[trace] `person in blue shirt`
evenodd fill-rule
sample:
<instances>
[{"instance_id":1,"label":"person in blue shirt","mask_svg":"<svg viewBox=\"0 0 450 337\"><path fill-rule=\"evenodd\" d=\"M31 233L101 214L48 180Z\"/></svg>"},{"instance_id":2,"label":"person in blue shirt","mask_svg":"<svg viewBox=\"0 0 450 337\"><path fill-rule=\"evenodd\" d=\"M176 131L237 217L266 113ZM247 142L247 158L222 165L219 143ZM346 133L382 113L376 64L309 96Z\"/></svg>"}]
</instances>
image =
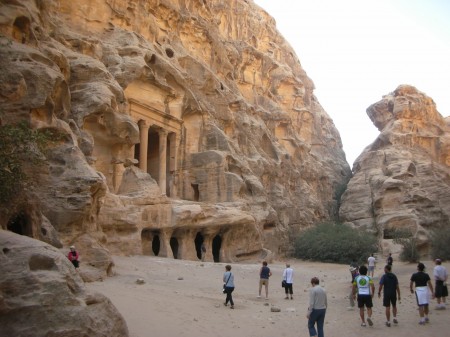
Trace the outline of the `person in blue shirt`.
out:
<instances>
[{"instance_id":1,"label":"person in blue shirt","mask_svg":"<svg viewBox=\"0 0 450 337\"><path fill-rule=\"evenodd\" d=\"M231 271L231 265L226 265L225 268L225 272L223 276L224 288L224 292L226 295L226 299L224 303L225 307L226 306L230 303L230 308L234 310L234 302L232 296L232 291L233 293L235 287L234 280L234 276L232 272Z\"/></svg>"},{"instance_id":2,"label":"person in blue shirt","mask_svg":"<svg viewBox=\"0 0 450 337\"><path fill-rule=\"evenodd\" d=\"M260 270L259 292L258 298L262 297L261 296L261 292L263 284L265 287L266 301L268 298L268 294L269 278L272 274L269 267L266 265L268 265L266 261L262 261L262 266Z\"/></svg>"}]
</instances>

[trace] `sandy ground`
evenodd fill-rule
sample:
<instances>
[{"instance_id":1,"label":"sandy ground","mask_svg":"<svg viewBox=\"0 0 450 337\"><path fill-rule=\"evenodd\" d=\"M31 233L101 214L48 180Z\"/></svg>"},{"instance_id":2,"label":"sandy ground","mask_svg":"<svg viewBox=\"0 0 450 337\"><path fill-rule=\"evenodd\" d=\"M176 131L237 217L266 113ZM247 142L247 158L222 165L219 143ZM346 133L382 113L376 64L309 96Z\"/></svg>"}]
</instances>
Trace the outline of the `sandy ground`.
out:
<instances>
[{"instance_id":1,"label":"sandy ground","mask_svg":"<svg viewBox=\"0 0 450 337\"><path fill-rule=\"evenodd\" d=\"M269 264L273 275L270 280L268 300L257 298L260 263L248 263L232 264L232 271L235 275L236 288L233 294L235 309L231 310L223 305L225 297L222 293L222 278L226 263L220 263L187 261L145 256L124 257L114 256L116 276L110 277L103 281L87 284L88 288L108 296L124 317L132 337L170 337L174 336L193 337L213 336L224 337L259 337L308 336L306 313L308 302L308 292L311 277L318 276L328 295L328 306L325 322L325 336L393 336L398 337L427 336L450 336L450 303L447 310L435 310L436 301L432 300L430 307L430 323L425 326L418 325L419 317L415 299L409 290L409 280L412 273L416 271L416 264L394 263L394 272L399 279L402 299L398 306L398 326L385 327L385 311L380 298L374 297L373 327L361 327L358 309L349 310L350 273L347 266L343 265L307 262L296 260L289 261L294 269L294 300L284 300L284 290L281 286L282 274L286 262L276 262ZM377 265L375 275L376 291L378 291L378 282L383 272L383 263ZM427 260L427 272L431 274L434 264ZM279 307L282 312L271 312L271 306ZM135 282L139 278L145 279L145 283L140 285Z\"/></svg>"}]
</instances>

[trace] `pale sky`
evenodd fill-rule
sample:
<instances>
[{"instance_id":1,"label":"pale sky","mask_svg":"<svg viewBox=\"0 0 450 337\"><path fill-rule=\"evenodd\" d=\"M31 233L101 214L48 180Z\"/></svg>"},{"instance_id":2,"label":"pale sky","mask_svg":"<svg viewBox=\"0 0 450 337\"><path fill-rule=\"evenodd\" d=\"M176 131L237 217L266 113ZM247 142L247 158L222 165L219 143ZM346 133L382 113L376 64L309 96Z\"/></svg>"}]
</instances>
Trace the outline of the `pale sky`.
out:
<instances>
[{"instance_id":1,"label":"pale sky","mask_svg":"<svg viewBox=\"0 0 450 337\"><path fill-rule=\"evenodd\" d=\"M440 113L445 117L450 115L450 0L444 0L280 0L255 0L253 1L274 17L279 31L294 49L304 69L315 84L315 94L321 104L333 120L342 138L345 153L350 166L367 145L371 144L379 133L366 114L367 107L381 99L383 95L390 93L400 84L411 84L434 100Z\"/></svg>"}]
</instances>

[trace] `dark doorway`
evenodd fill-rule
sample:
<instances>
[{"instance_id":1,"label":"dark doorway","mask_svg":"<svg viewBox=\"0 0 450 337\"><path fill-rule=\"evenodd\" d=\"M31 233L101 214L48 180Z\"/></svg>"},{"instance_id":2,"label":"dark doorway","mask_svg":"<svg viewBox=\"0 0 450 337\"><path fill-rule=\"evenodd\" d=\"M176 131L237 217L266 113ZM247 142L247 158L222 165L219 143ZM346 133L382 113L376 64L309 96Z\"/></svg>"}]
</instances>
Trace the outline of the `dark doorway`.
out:
<instances>
[{"instance_id":1,"label":"dark doorway","mask_svg":"<svg viewBox=\"0 0 450 337\"><path fill-rule=\"evenodd\" d=\"M27 236L32 237L32 231L28 216L23 212L22 211L11 217L7 225L7 229L17 234L23 235Z\"/></svg>"},{"instance_id":2,"label":"dark doorway","mask_svg":"<svg viewBox=\"0 0 450 337\"><path fill-rule=\"evenodd\" d=\"M143 228L141 232L141 237L142 253L145 255L152 255L152 243L153 235L150 229L148 228Z\"/></svg>"},{"instance_id":3,"label":"dark doorway","mask_svg":"<svg viewBox=\"0 0 450 337\"><path fill-rule=\"evenodd\" d=\"M158 255L160 251L160 240L159 235L154 235L152 242L152 250L155 256L159 256Z\"/></svg>"},{"instance_id":4,"label":"dark doorway","mask_svg":"<svg viewBox=\"0 0 450 337\"><path fill-rule=\"evenodd\" d=\"M201 233L199 232L198 232L195 239L195 246L196 252L198 259L201 259L201 246L204 241L204 239Z\"/></svg>"},{"instance_id":5,"label":"dark doorway","mask_svg":"<svg viewBox=\"0 0 450 337\"><path fill-rule=\"evenodd\" d=\"M198 184L191 184L191 186L193 189L194 194L193 197L193 201L199 201L199 189Z\"/></svg>"},{"instance_id":6,"label":"dark doorway","mask_svg":"<svg viewBox=\"0 0 450 337\"><path fill-rule=\"evenodd\" d=\"M178 259L178 250L179 246L177 238L173 237L170 240L170 244L174 258L177 259Z\"/></svg>"},{"instance_id":7,"label":"dark doorway","mask_svg":"<svg viewBox=\"0 0 450 337\"><path fill-rule=\"evenodd\" d=\"M135 143L134 152L134 159L135 159L139 162L140 158L140 145L138 142L136 145ZM137 164L135 165L138 167L139 167L139 163Z\"/></svg>"},{"instance_id":8,"label":"dark doorway","mask_svg":"<svg viewBox=\"0 0 450 337\"><path fill-rule=\"evenodd\" d=\"M212 245L212 250L214 262L220 262L220 252L222 240L220 235L216 235L213 240Z\"/></svg>"}]
</instances>

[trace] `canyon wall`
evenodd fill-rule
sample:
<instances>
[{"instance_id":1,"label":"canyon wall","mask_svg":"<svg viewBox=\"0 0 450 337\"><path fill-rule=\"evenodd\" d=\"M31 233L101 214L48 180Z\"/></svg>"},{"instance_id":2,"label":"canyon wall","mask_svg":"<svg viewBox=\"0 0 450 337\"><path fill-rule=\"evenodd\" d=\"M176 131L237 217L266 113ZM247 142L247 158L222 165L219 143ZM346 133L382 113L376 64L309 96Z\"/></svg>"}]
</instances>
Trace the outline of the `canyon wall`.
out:
<instances>
[{"instance_id":1,"label":"canyon wall","mask_svg":"<svg viewBox=\"0 0 450 337\"><path fill-rule=\"evenodd\" d=\"M43 240L63 250L75 243L83 258L81 271L84 279L96 279L109 273L113 265L109 254L142 254L194 260L199 258L201 242L207 245L206 261L238 261L282 255L291 249L291 234L316 223L337 218L340 194L351 176L338 131L314 95L314 87L291 47L277 31L274 19L251 1L149 0L120 1L110 0L19 0L2 2L0 6L0 64L1 68L0 119L2 126L25 120L34 130L46 130L58 135L42 153L46 164L38 166L29 165L25 168L33 184L25 192L24 202L9 206L1 218L2 228Z\"/></svg>"}]
</instances>

